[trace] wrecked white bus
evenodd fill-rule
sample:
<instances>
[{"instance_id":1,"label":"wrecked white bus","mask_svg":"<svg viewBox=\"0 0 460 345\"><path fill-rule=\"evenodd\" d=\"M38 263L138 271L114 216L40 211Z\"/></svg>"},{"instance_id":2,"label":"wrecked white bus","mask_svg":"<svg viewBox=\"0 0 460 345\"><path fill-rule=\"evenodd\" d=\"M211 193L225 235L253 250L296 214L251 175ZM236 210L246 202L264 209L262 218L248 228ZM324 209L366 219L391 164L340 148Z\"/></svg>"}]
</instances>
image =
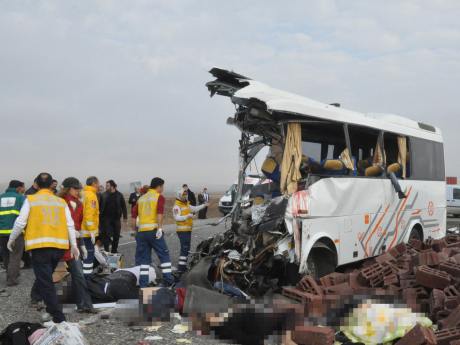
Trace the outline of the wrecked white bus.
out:
<instances>
[{"instance_id":1,"label":"wrecked white bus","mask_svg":"<svg viewBox=\"0 0 460 345\"><path fill-rule=\"evenodd\" d=\"M239 176L234 207L230 214L233 232L249 241L238 251L238 255L257 258L269 249L251 250L257 246L256 241L270 246L274 256L283 255L298 265L300 273L309 273L319 277L331 272L338 266L380 254L401 242L407 242L412 238L423 240L429 238L437 239L445 236L446 227L445 175L443 141L440 129L433 126L394 115L370 115L343 109L338 104L328 105L273 88L233 72L215 68L209 72L216 78L206 84L212 95L217 94L229 97L236 108L236 114L227 121L241 130ZM271 190L262 196L266 211L265 220L257 228L251 219L240 198L247 167L261 149L268 146L269 151L262 167L266 177L272 180ZM277 204L286 204L281 214L276 215Z\"/></svg>"}]
</instances>

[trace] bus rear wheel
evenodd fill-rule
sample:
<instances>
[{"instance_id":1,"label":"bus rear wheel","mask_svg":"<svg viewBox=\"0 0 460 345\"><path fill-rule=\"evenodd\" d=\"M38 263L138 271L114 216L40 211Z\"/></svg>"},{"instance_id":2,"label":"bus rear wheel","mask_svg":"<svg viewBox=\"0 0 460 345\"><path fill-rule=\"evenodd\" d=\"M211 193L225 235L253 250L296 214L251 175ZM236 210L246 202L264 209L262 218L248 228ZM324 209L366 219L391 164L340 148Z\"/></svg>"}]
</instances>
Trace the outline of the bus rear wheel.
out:
<instances>
[{"instance_id":1,"label":"bus rear wheel","mask_svg":"<svg viewBox=\"0 0 460 345\"><path fill-rule=\"evenodd\" d=\"M324 248L312 248L308 257L307 262L307 269L309 274L316 279L318 279L326 275L335 271L336 265L336 257L333 252L328 249Z\"/></svg>"},{"instance_id":2,"label":"bus rear wheel","mask_svg":"<svg viewBox=\"0 0 460 345\"><path fill-rule=\"evenodd\" d=\"M409 236L409 241L414 239L419 241L422 242L423 242L423 237L422 232L419 226L415 225L412 229Z\"/></svg>"}]
</instances>

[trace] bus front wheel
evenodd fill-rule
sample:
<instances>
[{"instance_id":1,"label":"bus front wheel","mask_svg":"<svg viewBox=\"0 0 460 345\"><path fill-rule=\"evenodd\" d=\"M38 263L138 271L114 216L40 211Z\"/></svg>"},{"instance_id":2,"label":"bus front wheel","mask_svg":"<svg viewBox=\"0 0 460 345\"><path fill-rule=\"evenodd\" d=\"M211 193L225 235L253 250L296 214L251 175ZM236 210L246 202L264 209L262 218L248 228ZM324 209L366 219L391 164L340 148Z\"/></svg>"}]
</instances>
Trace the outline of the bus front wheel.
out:
<instances>
[{"instance_id":1,"label":"bus front wheel","mask_svg":"<svg viewBox=\"0 0 460 345\"><path fill-rule=\"evenodd\" d=\"M417 240L421 242L423 242L423 233L419 225L415 225L412 229L410 234L409 237L409 241L413 239Z\"/></svg>"},{"instance_id":2,"label":"bus front wheel","mask_svg":"<svg viewBox=\"0 0 460 345\"><path fill-rule=\"evenodd\" d=\"M336 258L334 254L331 250L324 248L312 248L307 260L307 269L309 274L316 279L318 279L326 275L335 271L336 265Z\"/></svg>"}]
</instances>

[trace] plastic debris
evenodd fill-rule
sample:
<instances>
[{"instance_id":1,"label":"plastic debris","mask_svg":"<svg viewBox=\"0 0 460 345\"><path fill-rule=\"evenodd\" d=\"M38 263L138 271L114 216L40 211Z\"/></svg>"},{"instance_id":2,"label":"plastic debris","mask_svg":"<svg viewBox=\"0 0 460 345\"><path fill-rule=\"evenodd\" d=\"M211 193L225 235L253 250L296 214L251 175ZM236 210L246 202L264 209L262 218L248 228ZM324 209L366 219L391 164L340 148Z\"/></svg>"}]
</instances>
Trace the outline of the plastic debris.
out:
<instances>
[{"instance_id":1,"label":"plastic debris","mask_svg":"<svg viewBox=\"0 0 460 345\"><path fill-rule=\"evenodd\" d=\"M89 345L89 342L85 339L80 330L78 326L73 323L64 322L53 325L47 329L46 333L44 333L42 337L40 337L34 345Z\"/></svg>"},{"instance_id":2,"label":"plastic debris","mask_svg":"<svg viewBox=\"0 0 460 345\"><path fill-rule=\"evenodd\" d=\"M157 335L153 336L148 336L143 339L147 341L152 341L163 340L163 337L159 336L155 336Z\"/></svg>"},{"instance_id":3,"label":"plastic debris","mask_svg":"<svg viewBox=\"0 0 460 345\"><path fill-rule=\"evenodd\" d=\"M155 326L151 326L144 328L144 331L149 332L157 332L161 327L161 325L157 325Z\"/></svg>"},{"instance_id":4,"label":"plastic debris","mask_svg":"<svg viewBox=\"0 0 460 345\"><path fill-rule=\"evenodd\" d=\"M192 341L188 339L182 338L178 339L176 339L177 344L178 343L187 344L192 344Z\"/></svg>"},{"instance_id":5,"label":"plastic debris","mask_svg":"<svg viewBox=\"0 0 460 345\"><path fill-rule=\"evenodd\" d=\"M189 329L187 324L176 324L171 331L172 332L176 334L182 334L186 333Z\"/></svg>"},{"instance_id":6,"label":"plastic debris","mask_svg":"<svg viewBox=\"0 0 460 345\"><path fill-rule=\"evenodd\" d=\"M412 312L409 308L397 307L387 304L377 304L372 301L368 301L354 309L346 320L346 324L341 329L352 341L359 342L366 344L375 344L386 343L402 337L418 323L425 327L429 327L433 324L429 319Z\"/></svg>"}]
</instances>

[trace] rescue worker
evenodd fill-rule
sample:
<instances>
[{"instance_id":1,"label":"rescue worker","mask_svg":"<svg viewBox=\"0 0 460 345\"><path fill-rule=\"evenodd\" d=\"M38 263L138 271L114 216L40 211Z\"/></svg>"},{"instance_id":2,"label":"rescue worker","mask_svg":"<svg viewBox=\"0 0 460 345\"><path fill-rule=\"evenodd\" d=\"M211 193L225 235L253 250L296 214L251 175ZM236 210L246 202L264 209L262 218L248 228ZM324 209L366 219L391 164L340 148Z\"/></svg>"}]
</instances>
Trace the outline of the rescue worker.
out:
<instances>
[{"instance_id":1,"label":"rescue worker","mask_svg":"<svg viewBox=\"0 0 460 345\"><path fill-rule=\"evenodd\" d=\"M95 240L98 235L99 227L99 203L97 193L99 190L99 182L98 178L94 176L88 177L82 194L83 208L83 217L80 234L81 234L87 253L86 257L83 261L83 274L87 277L93 273L94 261L94 246Z\"/></svg>"},{"instance_id":2,"label":"rescue worker","mask_svg":"<svg viewBox=\"0 0 460 345\"><path fill-rule=\"evenodd\" d=\"M25 190L24 183L17 180L12 180L4 193L0 195L0 250L6 270L7 279L6 280L6 285L10 287L18 285L17 279L19 275L21 259L24 251L24 238L22 234L18 237L14 250L10 253L6 247L16 219L24 202L25 198L23 194Z\"/></svg>"},{"instance_id":3,"label":"rescue worker","mask_svg":"<svg viewBox=\"0 0 460 345\"><path fill-rule=\"evenodd\" d=\"M65 321L65 317L62 311L62 305L58 301L52 275L65 250L70 248L73 258L79 258L79 251L77 247L73 220L66 202L51 192L52 178L49 173L41 173L37 178L37 183L39 190L36 194L27 196L16 220L7 245L8 249L13 252L16 240L24 230L25 249L31 252L33 269L35 276L35 288L45 302L47 312L51 315L54 322L59 323Z\"/></svg>"},{"instance_id":4,"label":"rescue worker","mask_svg":"<svg viewBox=\"0 0 460 345\"><path fill-rule=\"evenodd\" d=\"M66 251L62 259L67 265L67 269L71 275L72 287L72 291L76 297L77 312L82 313L96 313L95 308L94 310L91 297L88 291L87 282L83 273L83 269L82 262L78 259L73 258L70 251ZM62 181L62 188L58 196L65 200L69 208L74 224L76 232L77 242L80 245L79 241L80 233L81 225L83 218L83 205L80 199L80 193L82 189L82 186L79 180L73 177L68 177ZM83 256L86 256L84 246L79 247L82 248Z\"/></svg>"},{"instance_id":5,"label":"rescue worker","mask_svg":"<svg viewBox=\"0 0 460 345\"><path fill-rule=\"evenodd\" d=\"M165 198L162 194L164 187L164 180L158 177L152 179L148 192L139 198L138 203L138 232L136 236L136 243L135 266L141 265L140 272L139 284L141 288L148 286L150 265L151 263L151 251L154 250L159 258L160 262L160 267L165 285L172 285L174 281L172 274L172 267L168 249L163 234L162 228L165 202Z\"/></svg>"},{"instance_id":6,"label":"rescue worker","mask_svg":"<svg viewBox=\"0 0 460 345\"><path fill-rule=\"evenodd\" d=\"M188 199L188 191L182 187L177 193L174 207L173 208L173 215L176 222L176 232L180 242L180 254L178 264L178 273L184 273L187 268L187 263L191 242L191 236L193 225L193 218L196 213L208 206L207 203L197 206L192 206Z\"/></svg>"}]
</instances>

